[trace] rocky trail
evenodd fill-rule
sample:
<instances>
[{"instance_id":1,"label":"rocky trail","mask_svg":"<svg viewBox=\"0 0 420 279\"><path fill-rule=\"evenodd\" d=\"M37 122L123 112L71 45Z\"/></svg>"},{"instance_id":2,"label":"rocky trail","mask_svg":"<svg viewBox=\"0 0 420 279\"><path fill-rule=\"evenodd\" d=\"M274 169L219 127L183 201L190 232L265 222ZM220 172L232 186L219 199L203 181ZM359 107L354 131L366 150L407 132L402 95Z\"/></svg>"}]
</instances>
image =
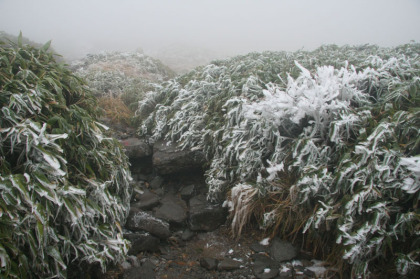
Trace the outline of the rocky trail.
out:
<instances>
[{"instance_id":1,"label":"rocky trail","mask_svg":"<svg viewBox=\"0 0 420 279\"><path fill-rule=\"evenodd\" d=\"M135 138L121 140L130 158L133 178L133 192L129 216L124 228L124 237L132 242L127 260L120 265L109 269L106 274L93 274L90 278L154 279L152 278L184 279L191 278L258 278L262 279L279 278L332 278L337 277L336 273L322 262L312 258L310 254L279 238L269 239L262 239L262 232L254 231L247 232L237 239L232 236L227 221L229 211L220 204L210 203L206 198L207 191L202 171L200 167L205 160L201 151L180 151L173 147L159 143L150 146L146 141Z\"/></svg>"}]
</instances>

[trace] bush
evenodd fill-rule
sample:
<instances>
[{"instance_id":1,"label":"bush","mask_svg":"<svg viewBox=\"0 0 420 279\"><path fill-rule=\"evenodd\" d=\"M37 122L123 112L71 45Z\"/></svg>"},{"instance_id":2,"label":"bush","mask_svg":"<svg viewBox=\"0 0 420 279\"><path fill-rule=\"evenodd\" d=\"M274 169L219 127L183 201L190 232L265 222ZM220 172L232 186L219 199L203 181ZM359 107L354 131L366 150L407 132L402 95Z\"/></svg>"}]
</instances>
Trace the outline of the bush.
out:
<instances>
[{"instance_id":1,"label":"bush","mask_svg":"<svg viewBox=\"0 0 420 279\"><path fill-rule=\"evenodd\" d=\"M121 97L127 107L136 109L138 101L142 99L143 95L154 88L156 84L175 76L174 72L158 60L138 52L132 53L110 52L112 53L89 54L83 59L72 63L73 70L79 75L86 79L95 96L116 98Z\"/></svg>"},{"instance_id":2,"label":"bush","mask_svg":"<svg viewBox=\"0 0 420 279\"><path fill-rule=\"evenodd\" d=\"M53 277L66 278L69 264L85 262L98 263L104 268L106 263L122 260L127 249L127 243L122 237L121 226L125 221L129 206L130 191L129 184L130 176L126 157L117 141L105 135L106 127L96 121L98 114L96 102L82 81L71 73L65 66L55 62L52 53L48 52L49 42L39 49L26 45L19 39L18 44L10 47L0 43L0 149L0 267L1 277L14 278L48 278Z\"/></svg>"},{"instance_id":3,"label":"bush","mask_svg":"<svg viewBox=\"0 0 420 279\"><path fill-rule=\"evenodd\" d=\"M205 152L210 162L206 175L210 199L224 199L230 193L232 228L238 234L254 215L262 228L293 238L300 234L318 251L335 260L341 259L352 266L353 276L367 275L378 264L394 262L394 268L402 275L419 266L420 244L418 239L420 224L419 200L420 140L420 44L409 44L390 49L368 46L349 47L324 46L312 52L273 52L255 53L215 62L169 82L155 92L150 93L140 104L136 114L142 119L138 134L150 136L152 140L163 139L177 143L181 148L200 148Z\"/></svg>"}]
</instances>

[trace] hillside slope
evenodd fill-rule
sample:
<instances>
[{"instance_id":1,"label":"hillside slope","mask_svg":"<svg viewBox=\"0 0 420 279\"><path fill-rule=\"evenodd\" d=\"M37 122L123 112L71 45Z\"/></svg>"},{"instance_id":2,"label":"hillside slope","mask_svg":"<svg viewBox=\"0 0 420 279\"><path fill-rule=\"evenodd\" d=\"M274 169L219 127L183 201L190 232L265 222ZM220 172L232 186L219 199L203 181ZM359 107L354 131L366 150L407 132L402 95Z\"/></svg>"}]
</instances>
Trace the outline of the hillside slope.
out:
<instances>
[{"instance_id":1,"label":"hillside slope","mask_svg":"<svg viewBox=\"0 0 420 279\"><path fill-rule=\"evenodd\" d=\"M142 120L137 132L153 141L162 139L176 143L181 148L197 148L203 150L210 162L206 172L209 198L225 200L231 211L233 231L238 235L248 222L255 218L262 228L292 239L301 234L305 245L340 264L351 264L353 276L367 275L378 265L383 267L392 261L393 270L405 275L418 267L420 244L418 240L420 215L418 207L420 183L420 44L409 44L390 49L373 46L324 46L314 51L254 53L214 62L168 82L147 95L141 102L136 114Z\"/></svg>"}]
</instances>

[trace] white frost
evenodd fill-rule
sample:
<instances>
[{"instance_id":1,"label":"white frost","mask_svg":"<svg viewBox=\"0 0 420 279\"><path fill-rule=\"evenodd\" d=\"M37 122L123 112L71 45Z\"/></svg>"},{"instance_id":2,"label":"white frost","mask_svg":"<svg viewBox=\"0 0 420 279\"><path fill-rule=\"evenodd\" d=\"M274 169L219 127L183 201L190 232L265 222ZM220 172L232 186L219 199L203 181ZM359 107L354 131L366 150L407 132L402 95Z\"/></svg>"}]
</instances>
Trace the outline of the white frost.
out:
<instances>
[{"instance_id":1,"label":"white frost","mask_svg":"<svg viewBox=\"0 0 420 279\"><path fill-rule=\"evenodd\" d=\"M271 238L265 238L259 242L261 245L265 246L269 245L270 239Z\"/></svg>"}]
</instances>

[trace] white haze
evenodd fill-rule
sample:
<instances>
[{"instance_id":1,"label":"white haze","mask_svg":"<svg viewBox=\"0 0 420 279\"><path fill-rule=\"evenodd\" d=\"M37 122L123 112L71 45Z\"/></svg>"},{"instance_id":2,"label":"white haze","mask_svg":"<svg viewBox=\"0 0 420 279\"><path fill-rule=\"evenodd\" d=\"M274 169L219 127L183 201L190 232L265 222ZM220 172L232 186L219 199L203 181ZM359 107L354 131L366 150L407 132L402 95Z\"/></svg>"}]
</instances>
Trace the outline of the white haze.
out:
<instances>
[{"instance_id":1,"label":"white haze","mask_svg":"<svg viewBox=\"0 0 420 279\"><path fill-rule=\"evenodd\" d=\"M377 44L381 46L393 46L410 42L411 40L420 41L420 0L259 0L114 0L0 0L0 30L16 35L22 30L24 36L34 41L42 43L52 39L55 50L68 58L79 58L87 53L92 53L104 50L114 50L131 51L141 48L147 53L162 53L173 48L188 50L205 49L208 53L229 55L245 53L251 51L313 49L323 44Z\"/></svg>"}]
</instances>

